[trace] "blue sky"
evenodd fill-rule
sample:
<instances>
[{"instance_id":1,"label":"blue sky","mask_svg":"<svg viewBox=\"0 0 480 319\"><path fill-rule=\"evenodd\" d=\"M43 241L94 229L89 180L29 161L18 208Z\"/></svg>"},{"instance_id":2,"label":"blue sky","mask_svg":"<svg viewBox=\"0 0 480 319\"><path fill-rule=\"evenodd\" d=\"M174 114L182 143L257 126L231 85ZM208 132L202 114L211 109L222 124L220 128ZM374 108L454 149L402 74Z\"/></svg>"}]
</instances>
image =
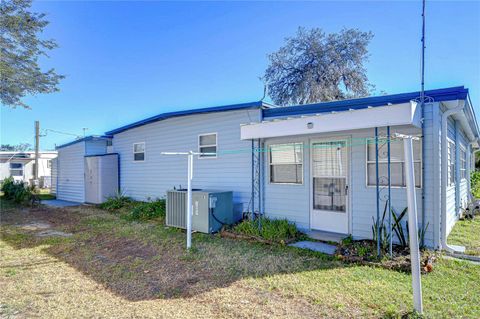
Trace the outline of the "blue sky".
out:
<instances>
[{"instance_id":1,"label":"blue sky","mask_svg":"<svg viewBox=\"0 0 480 319\"><path fill-rule=\"evenodd\" d=\"M263 84L259 79L268 64L267 55L280 47L285 37L294 34L299 26L323 28L327 32L336 32L345 27L371 31L376 35L369 46L370 60L367 65L370 82L376 85L377 90L393 94L418 90L420 78L420 19L421 1L335 2L127 2L123 1L35 2L34 9L48 14L50 22L44 36L56 39L60 47L51 53L50 58L41 60L44 67L55 67L59 73L67 75L58 93L26 98L33 110L1 108L1 142L14 144L22 142L33 143L33 121L39 119L42 127L82 135L82 127L89 127L87 134L101 134L106 131L162 112L260 100L263 93ZM469 88L473 103L480 116L480 5L479 1L461 2L429 1L427 5L427 46L426 89L463 85ZM41 141L43 149L72 140L72 136L49 133Z\"/></svg>"}]
</instances>

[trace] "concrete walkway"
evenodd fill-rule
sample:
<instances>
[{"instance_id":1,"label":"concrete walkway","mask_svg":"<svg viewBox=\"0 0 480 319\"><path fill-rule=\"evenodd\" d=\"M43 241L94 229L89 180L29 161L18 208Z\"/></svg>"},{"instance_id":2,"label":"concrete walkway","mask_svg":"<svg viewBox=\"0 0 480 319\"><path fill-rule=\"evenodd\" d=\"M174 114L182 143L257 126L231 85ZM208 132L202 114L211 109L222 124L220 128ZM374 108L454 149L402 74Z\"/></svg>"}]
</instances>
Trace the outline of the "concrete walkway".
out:
<instances>
[{"instance_id":1,"label":"concrete walkway","mask_svg":"<svg viewBox=\"0 0 480 319\"><path fill-rule=\"evenodd\" d=\"M288 245L290 246L299 248L304 249L306 249L318 252L324 253L329 255L333 255L335 252L337 248L336 246L328 244L322 242L306 241L301 241Z\"/></svg>"},{"instance_id":2,"label":"concrete walkway","mask_svg":"<svg viewBox=\"0 0 480 319\"><path fill-rule=\"evenodd\" d=\"M52 207L66 207L77 206L82 205L82 203L74 202L67 201L54 199L55 200L43 200L42 199L41 204Z\"/></svg>"}]
</instances>

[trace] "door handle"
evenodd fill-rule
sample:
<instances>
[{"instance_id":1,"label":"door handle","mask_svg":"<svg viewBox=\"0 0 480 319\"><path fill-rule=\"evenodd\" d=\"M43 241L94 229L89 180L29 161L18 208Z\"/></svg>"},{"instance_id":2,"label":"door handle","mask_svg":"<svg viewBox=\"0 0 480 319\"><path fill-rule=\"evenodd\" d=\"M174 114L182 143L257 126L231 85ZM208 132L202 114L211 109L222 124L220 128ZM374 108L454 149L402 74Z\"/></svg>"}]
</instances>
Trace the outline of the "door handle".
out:
<instances>
[{"instance_id":1,"label":"door handle","mask_svg":"<svg viewBox=\"0 0 480 319\"><path fill-rule=\"evenodd\" d=\"M345 195L348 195L349 186L347 184L345 187Z\"/></svg>"}]
</instances>

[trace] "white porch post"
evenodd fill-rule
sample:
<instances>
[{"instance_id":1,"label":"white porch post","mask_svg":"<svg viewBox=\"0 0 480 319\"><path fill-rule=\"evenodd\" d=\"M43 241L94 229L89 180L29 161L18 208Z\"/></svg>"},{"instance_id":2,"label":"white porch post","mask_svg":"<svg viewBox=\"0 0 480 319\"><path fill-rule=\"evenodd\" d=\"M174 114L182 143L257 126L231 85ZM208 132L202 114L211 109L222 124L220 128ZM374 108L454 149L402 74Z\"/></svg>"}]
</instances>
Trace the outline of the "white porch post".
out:
<instances>
[{"instance_id":1,"label":"white porch post","mask_svg":"<svg viewBox=\"0 0 480 319\"><path fill-rule=\"evenodd\" d=\"M404 136L405 173L406 177L406 184L408 208L408 215L409 237L410 244L411 264L412 280L414 303L414 308L419 314L423 314L423 308L421 284L420 259L420 255L418 241L417 218L417 207L415 189L415 183L413 155L412 138L411 136Z\"/></svg>"}]
</instances>

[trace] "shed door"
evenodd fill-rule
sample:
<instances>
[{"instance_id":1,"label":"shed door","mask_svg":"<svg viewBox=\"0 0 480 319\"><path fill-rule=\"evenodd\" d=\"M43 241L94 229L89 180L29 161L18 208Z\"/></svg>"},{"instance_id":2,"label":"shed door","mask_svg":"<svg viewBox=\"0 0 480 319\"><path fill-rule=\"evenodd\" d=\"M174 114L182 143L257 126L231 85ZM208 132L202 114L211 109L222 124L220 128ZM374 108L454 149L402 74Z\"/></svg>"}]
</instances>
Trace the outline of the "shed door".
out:
<instances>
[{"instance_id":1,"label":"shed door","mask_svg":"<svg viewBox=\"0 0 480 319\"><path fill-rule=\"evenodd\" d=\"M90 203L100 203L99 198L99 175L98 177L99 172L98 167L99 163L97 157L85 157L85 202Z\"/></svg>"},{"instance_id":2,"label":"shed door","mask_svg":"<svg viewBox=\"0 0 480 319\"><path fill-rule=\"evenodd\" d=\"M311 228L319 230L347 234L348 230L348 179L349 173L347 140L324 140L311 142L311 183L312 197Z\"/></svg>"}]
</instances>

